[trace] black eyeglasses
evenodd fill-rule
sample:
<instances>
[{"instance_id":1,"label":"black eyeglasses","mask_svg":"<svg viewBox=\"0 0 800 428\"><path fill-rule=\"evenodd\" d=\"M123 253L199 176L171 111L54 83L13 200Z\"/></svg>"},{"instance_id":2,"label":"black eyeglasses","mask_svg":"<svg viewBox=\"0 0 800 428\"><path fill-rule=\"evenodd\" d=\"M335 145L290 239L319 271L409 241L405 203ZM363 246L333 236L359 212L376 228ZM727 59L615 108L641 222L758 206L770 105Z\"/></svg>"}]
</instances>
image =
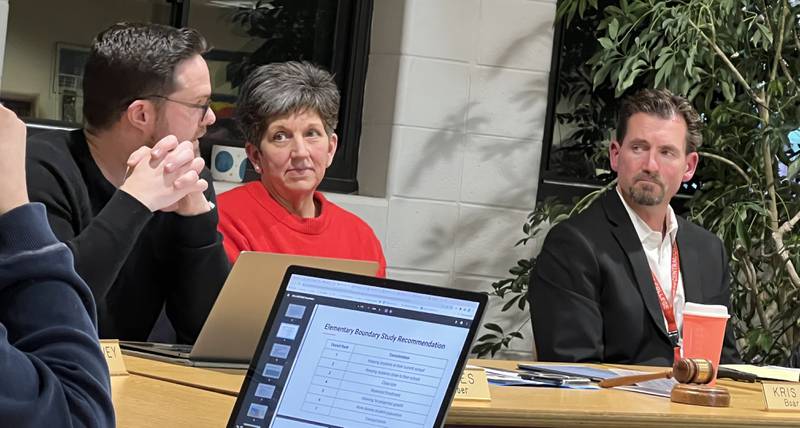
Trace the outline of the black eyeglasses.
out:
<instances>
[{"instance_id":1,"label":"black eyeglasses","mask_svg":"<svg viewBox=\"0 0 800 428\"><path fill-rule=\"evenodd\" d=\"M211 99L204 104L197 104L179 100L173 99L166 96L158 95L149 95L145 96L139 97L131 101L132 102L138 99L147 99L154 98L161 99L167 101L172 102L188 107L198 109L202 111L201 120L206 117L211 103Z\"/></svg>"}]
</instances>

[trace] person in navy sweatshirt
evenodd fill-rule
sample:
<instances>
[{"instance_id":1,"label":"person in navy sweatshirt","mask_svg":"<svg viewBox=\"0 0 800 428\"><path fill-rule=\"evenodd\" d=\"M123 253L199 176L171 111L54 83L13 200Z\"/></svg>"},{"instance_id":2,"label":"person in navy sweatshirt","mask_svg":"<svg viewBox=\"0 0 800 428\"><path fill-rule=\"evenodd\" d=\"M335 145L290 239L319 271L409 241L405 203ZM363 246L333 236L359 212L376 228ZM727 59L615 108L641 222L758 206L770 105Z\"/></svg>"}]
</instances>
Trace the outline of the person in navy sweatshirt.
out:
<instances>
[{"instance_id":1,"label":"person in navy sweatshirt","mask_svg":"<svg viewBox=\"0 0 800 428\"><path fill-rule=\"evenodd\" d=\"M108 369L98 343L95 306L90 290L75 272L72 254L66 245L57 240L49 226L44 205L29 202L25 179L25 125L11 111L0 105L0 170L4 176L0 183L0 425L11 427L109 427L115 424Z\"/></svg>"}]
</instances>

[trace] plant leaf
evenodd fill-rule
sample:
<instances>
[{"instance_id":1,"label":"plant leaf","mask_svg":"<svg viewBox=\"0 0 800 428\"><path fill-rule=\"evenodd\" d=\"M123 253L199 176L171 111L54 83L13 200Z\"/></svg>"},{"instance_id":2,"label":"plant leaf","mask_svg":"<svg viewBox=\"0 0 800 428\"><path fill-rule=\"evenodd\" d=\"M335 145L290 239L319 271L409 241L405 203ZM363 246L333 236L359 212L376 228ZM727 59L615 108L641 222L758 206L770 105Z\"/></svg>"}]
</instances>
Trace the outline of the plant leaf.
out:
<instances>
[{"instance_id":1,"label":"plant leaf","mask_svg":"<svg viewBox=\"0 0 800 428\"><path fill-rule=\"evenodd\" d=\"M797 176L800 171L800 157L798 157L788 166L787 177L787 181L792 181Z\"/></svg>"},{"instance_id":2,"label":"plant leaf","mask_svg":"<svg viewBox=\"0 0 800 428\"><path fill-rule=\"evenodd\" d=\"M609 50L613 49L614 45L612 41L608 38L604 37L601 38L597 40L603 48Z\"/></svg>"},{"instance_id":3,"label":"plant leaf","mask_svg":"<svg viewBox=\"0 0 800 428\"><path fill-rule=\"evenodd\" d=\"M608 28L608 33L609 37L613 40L616 40L618 35L619 24L618 20L615 18L609 23Z\"/></svg>"},{"instance_id":4,"label":"plant leaf","mask_svg":"<svg viewBox=\"0 0 800 428\"><path fill-rule=\"evenodd\" d=\"M733 102L735 97L734 87L733 86L730 82L726 81L721 81L721 86L723 94L727 102Z\"/></svg>"}]
</instances>

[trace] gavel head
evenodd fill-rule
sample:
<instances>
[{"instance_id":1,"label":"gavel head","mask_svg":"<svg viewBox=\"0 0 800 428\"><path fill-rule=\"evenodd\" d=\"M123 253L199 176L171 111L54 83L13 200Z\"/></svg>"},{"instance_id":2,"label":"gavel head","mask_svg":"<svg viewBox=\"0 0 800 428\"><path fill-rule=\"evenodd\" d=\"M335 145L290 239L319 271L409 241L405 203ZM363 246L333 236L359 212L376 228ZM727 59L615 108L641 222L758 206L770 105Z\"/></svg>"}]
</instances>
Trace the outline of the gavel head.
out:
<instances>
[{"instance_id":1,"label":"gavel head","mask_svg":"<svg viewBox=\"0 0 800 428\"><path fill-rule=\"evenodd\" d=\"M706 384L712 381L715 375L715 368L710 360L697 358L682 358L677 361L673 367L673 378L680 383Z\"/></svg>"}]
</instances>

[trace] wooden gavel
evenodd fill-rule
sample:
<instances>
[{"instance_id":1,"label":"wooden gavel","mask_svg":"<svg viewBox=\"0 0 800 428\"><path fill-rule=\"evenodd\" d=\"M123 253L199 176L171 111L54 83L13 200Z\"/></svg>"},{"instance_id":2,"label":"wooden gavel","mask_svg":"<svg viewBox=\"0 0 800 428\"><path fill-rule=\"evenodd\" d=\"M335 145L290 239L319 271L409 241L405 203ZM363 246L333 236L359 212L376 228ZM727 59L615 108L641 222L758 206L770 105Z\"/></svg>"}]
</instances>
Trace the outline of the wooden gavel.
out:
<instances>
[{"instance_id":1,"label":"wooden gavel","mask_svg":"<svg viewBox=\"0 0 800 428\"><path fill-rule=\"evenodd\" d=\"M712 381L715 375L715 369L712 363L708 359L690 358L680 358L672 368L662 371L636 375L622 376L605 379L600 382L599 386L606 388L636 384L640 382L651 380L669 378L673 378L678 382L684 384L706 384Z\"/></svg>"},{"instance_id":2,"label":"wooden gavel","mask_svg":"<svg viewBox=\"0 0 800 428\"><path fill-rule=\"evenodd\" d=\"M721 386L712 386L706 385L714 379L716 372L714 365L708 359L680 358L671 369L657 372L637 375L615 377L602 380L599 385L605 388L628 385L655 379L674 378L678 383L672 388L670 396L671 401L685 404L718 407L728 407L730 403L730 394L727 389Z\"/></svg>"}]
</instances>

